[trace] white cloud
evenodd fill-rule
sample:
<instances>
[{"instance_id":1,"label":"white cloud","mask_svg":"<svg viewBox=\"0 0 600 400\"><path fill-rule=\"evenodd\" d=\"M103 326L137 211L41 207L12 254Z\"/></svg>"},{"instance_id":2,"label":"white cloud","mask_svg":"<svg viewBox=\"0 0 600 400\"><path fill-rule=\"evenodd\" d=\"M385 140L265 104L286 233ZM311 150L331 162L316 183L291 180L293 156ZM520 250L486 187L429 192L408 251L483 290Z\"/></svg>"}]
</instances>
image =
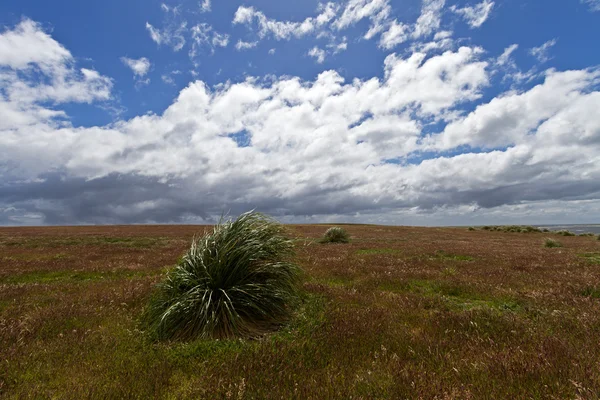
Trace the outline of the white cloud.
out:
<instances>
[{"instance_id":1,"label":"white cloud","mask_svg":"<svg viewBox=\"0 0 600 400\"><path fill-rule=\"evenodd\" d=\"M174 79L171 76L164 74L160 76L163 82L169 85L175 85Z\"/></svg>"},{"instance_id":2,"label":"white cloud","mask_svg":"<svg viewBox=\"0 0 600 400\"><path fill-rule=\"evenodd\" d=\"M200 9L202 13L210 12L211 10L211 0L203 0L200 5Z\"/></svg>"},{"instance_id":3,"label":"white cloud","mask_svg":"<svg viewBox=\"0 0 600 400\"><path fill-rule=\"evenodd\" d=\"M546 42L542 46L532 48L529 53L533 56L537 58L539 62L544 63L548 61L552 58L549 54L549 50L557 43L557 39L553 39Z\"/></svg>"},{"instance_id":4,"label":"white cloud","mask_svg":"<svg viewBox=\"0 0 600 400\"><path fill-rule=\"evenodd\" d=\"M246 42L239 39L235 46L237 50L247 50L256 47L258 43L258 41L250 42Z\"/></svg>"},{"instance_id":5,"label":"white cloud","mask_svg":"<svg viewBox=\"0 0 600 400\"><path fill-rule=\"evenodd\" d=\"M187 23L183 22L175 26L170 26L162 30L156 28L148 22L146 22L146 28L148 31L152 40L158 44L159 46L163 44L170 46L175 51L180 51L184 46L186 42L184 34L187 28Z\"/></svg>"},{"instance_id":6,"label":"white cloud","mask_svg":"<svg viewBox=\"0 0 600 400\"><path fill-rule=\"evenodd\" d=\"M271 55L275 54L276 50L275 48L272 48L267 52Z\"/></svg>"},{"instance_id":7,"label":"white cloud","mask_svg":"<svg viewBox=\"0 0 600 400\"><path fill-rule=\"evenodd\" d=\"M33 63L46 71L57 65L72 60L70 52L57 42L41 29L40 25L28 19L24 19L14 30L7 30L0 35L0 64L4 65L16 70L21 70L29 68Z\"/></svg>"},{"instance_id":8,"label":"white cloud","mask_svg":"<svg viewBox=\"0 0 600 400\"><path fill-rule=\"evenodd\" d=\"M0 79L5 89L0 101L0 181L6 196L0 199L0 223L17 215L41 218L44 223L93 222L188 222L217 215L225 208L235 213L255 207L294 219L323 219L324 214L359 220L398 222L405 220L450 221L463 220L465 215L501 220L508 215L530 218L541 207L553 215L591 209L600 217L600 123L594 111L600 107L600 73L594 70L547 71L540 84L482 100L482 94L498 61L481 61L483 49L465 46L434 55L418 52L387 55L381 75L345 80L337 71L324 71L311 81L287 75L266 80L252 77L211 87L202 81L191 82L162 114L147 114L101 126L73 127L64 111L55 107L67 101L92 102L110 99L110 81L94 70L76 69L72 55L36 26L30 32L22 26L0 33ZM42 38L47 54L32 53L24 44L36 43ZM46 74L41 82L20 70ZM203 41L212 45L212 30L203 29L209 39ZM437 42L449 39L451 35L438 33ZM458 150L467 154L449 155ZM505 51L507 61L512 51Z\"/></svg>"},{"instance_id":9,"label":"white cloud","mask_svg":"<svg viewBox=\"0 0 600 400\"><path fill-rule=\"evenodd\" d=\"M412 34L413 38L419 38L428 36L437 31L440 26L442 10L445 4L445 0L423 0L423 6L422 4L421 14L417 20Z\"/></svg>"},{"instance_id":10,"label":"white cloud","mask_svg":"<svg viewBox=\"0 0 600 400\"><path fill-rule=\"evenodd\" d=\"M203 47L209 48L211 52L214 52L215 48L220 47L226 47L229 42L229 35L220 33L215 31L212 26L206 23L201 23L191 27L192 37L192 47L190 51L190 57L193 58L197 55L199 49Z\"/></svg>"},{"instance_id":11,"label":"white cloud","mask_svg":"<svg viewBox=\"0 0 600 400\"><path fill-rule=\"evenodd\" d=\"M314 46L316 47L311 48L308 53L309 56L315 58L317 63L322 63L325 61L326 53L324 50L319 48L320 47Z\"/></svg>"},{"instance_id":12,"label":"white cloud","mask_svg":"<svg viewBox=\"0 0 600 400\"><path fill-rule=\"evenodd\" d=\"M333 24L336 29L340 30L348 27L366 18L373 18L383 12L389 13L389 9L388 0L349 0L341 16Z\"/></svg>"},{"instance_id":13,"label":"white cloud","mask_svg":"<svg viewBox=\"0 0 600 400\"><path fill-rule=\"evenodd\" d=\"M590 10L596 12L596 11L600 11L600 0L581 0L582 5L583 4L587 4L590 8Z\"/></svg>"},{"instance_id":14,"label":"white cloud","mask_svg":"<svg viewBox=\"0 0 600 400\"><path fill-rule=\"evenodd\" d=\"M488 0L483 0L482 2L474 6L468 6L461 8L457 8L456 6L452 6L451 9L454 12L462 16L471 28L479 28L488 18L492 10L494 5L494 1Z\"/></svg>"},{"instance_id":15,"label":"white cloud","mask_svg":"<svg viewBox=\"0 0 600 400\"><path fill-rule=\"evenodd\" d=\"M126 57L121 57L121 61L132 70L135 76L140 78L145 76L148 72L151 66L150 61L146 57L142 57L138 59L133 59Z\"/></svg>"},{"instance_id":16,"label":"white cloud","mask_svg":"<svg viewBox=\"0 0 600 400\"><path fill-rule=\"evenodd\" d=\"M317 17L310 17L301 22L279 21L269 18L263 13L257 10L252 7L240 6L234 15L233 24L245 24L249 26L255 21L258 23L258 35L262 38L272 35L277 40L288 40L293 37L298 38L313 33L319 28L328 23L335 15L336 6L332 3L328 4L319 8L321 12Z\"/></svg>"},{"instance_id":17,"label":"white cloud","mask_svg":"<svg viewBox=\"0 0 600 400\"><path fill-rule=\"evenodd\" d=\"M382 35L379 43L380 47L387 49L391 49L401 43L405 42L409 37L409 27L402 23L398 23L395 19L388 28Z\"/></svg>"},{"instance_id":18,"label":"white cloud","mask_svg":"<svg viewBox=\"0 0 600 400\"><path fill-rule=\"evenodd\" d=\"M509 46L503 51L503 52L497 59L497 65L502 66L513 65L514 63L511 58L513 52L519 48L518 44L513 44Z\"/></svg>"}]
</instances>

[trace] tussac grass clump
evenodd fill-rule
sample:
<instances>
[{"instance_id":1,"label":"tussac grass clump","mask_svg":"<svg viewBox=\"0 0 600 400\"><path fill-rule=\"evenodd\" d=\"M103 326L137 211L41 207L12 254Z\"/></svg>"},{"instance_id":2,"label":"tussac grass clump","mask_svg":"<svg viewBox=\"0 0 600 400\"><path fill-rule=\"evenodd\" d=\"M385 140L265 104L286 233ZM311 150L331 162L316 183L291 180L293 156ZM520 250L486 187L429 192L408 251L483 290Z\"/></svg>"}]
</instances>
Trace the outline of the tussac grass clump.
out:
<instances>
[{"instance_id":1,"label":"tussac grass clump","mask_svg":"<svg viewBox=\"0 0 600 400\"><path fill-rule=\"evenodd\" d=\"M501 232L516 233L540 233L543 231L538 228L530 226L509 225L507 226L486 226L482 227L482 230L489 231Z\"/></svg>"},{"instance_id":2,"label":"tussac grass clump","mask_svg":"<svg viewBox=\"0 0 600 400\"><path fill-rule=\"evenodd\" d=\"M571 232L567 230L560 230L555 233L562 236L576 236L576 234Z\"/></svg>"},{"instance_id":3,"label":"tussac grass clump","mask_svg":"<svg viewBox=\"0 0 600 400\"><path fill-rule=\"evenodd\" d=\"M562 244L558 241L550 238L546 238L544 243L544 247L551 248L563 247L562 246Z\"/></svg>"},{"instance_id":4,"label":"tussac grass clump","mask_svg":"<svg viewBox=\"0 0 600 400\"><path fill-rule=\"evenodd\" d=\"M194 241L190 248L175 268L169 272L164 282L159 285L145 312L144 318L154 336L159 339L189 340L199 338L251 337L275 328L287 320L297 299L297 285L300 269L289 261L293 253L292 242L284 238L282 225L260 213L247 212L234 221L220 222L213 231Z\"/></svg>"},{"instance_id":5,"label":"tussac grass clump","mask_svg":"<svg viewBox=\"0 0 600 400\"><path fill-rule=\"evenodd\" d=\"M349 243L350 239L349 234L343 228L339 227L330 227L325 233L323 237L320 242L323 243Z\"/></svg>"}]
</instances>

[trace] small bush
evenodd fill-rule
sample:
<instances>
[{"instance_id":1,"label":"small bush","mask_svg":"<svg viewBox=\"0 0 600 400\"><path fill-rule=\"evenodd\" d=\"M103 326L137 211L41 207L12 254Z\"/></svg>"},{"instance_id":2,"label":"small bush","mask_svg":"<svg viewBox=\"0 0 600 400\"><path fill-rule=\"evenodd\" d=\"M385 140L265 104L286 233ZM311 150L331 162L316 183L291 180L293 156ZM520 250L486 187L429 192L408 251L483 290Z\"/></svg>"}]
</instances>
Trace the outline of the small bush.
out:
<instances>
[{"instance_id":1,"label":"small bush","mask_svg":"<svg viewBox=\"0 0 600 400\"><path fill-rule=\"evenodd\" d=\"M558 241L550 238L546 238L544 244L545 247L549 248L553 248L562 247L562 244Z\"/></svg>"},{"instance_id":2,"label":"small bush","mask_svg":"<svg viewBox=\"0 0 600 400\"><path fill-rule=\"evenodd\" d=\"M297 298L297 283L300 269L289 261L293 253L292 242L282 237L283 227L275 221L259 213L250 212L241 215L236 221L219 222L211 233L193 241L190 248L173 270L168 272L165 281L159 284L146 310L143 318L151 333L157 339L187 340L203 338L251 337L271 329L286 321Z\"/></svg>"},{"instance_id":3,"label":"small bush","mask_svg":"<svg viewBox=\"0 0 600 400\"><path fill-rule=\"evenodd\" d=\"M583 234L579 234L578 236L583 237L594 237L596 236L592 233L581 233Z\"/></svg>"},{"instance_id":4,"label":"small bush","mask_svg":"<svg viewBox=\"0 0 600 400\"><path fill-rule=\"evenodd\" d=\"M562 236L576 236L576 234L571 232L567 230L560 230L555 233Z\"/></svg>"},{"instance_id":5,"label":"small bush","mask_svg":"<svg viewBox=\"0 0 600 400\"><path fill-rule=\"evenodd\" d=\"M350 240L349 235L343 228L339 227L331 227L325 232L324 236L321 240L321 243L348 243Z\"/></svg>"},{"instance_id":6,"label":"small bush","mask_svg":"<svg viewBox=\"0 0 600 400\"><path fill-rule=\"evenodd\" d=\"M473 227L470 227L469 226L468 231L474 231L477 230Z\"/></svg>"},{"instance_id":7,"label":"small bush","mask_svg":"<svg viewBox=\"0 0 600 400\"><path fill-rule=\"evenodd\" d=\"M600 233L597 237L597 241L598 239L600 242Z\"/></svg>"}]
</instances>

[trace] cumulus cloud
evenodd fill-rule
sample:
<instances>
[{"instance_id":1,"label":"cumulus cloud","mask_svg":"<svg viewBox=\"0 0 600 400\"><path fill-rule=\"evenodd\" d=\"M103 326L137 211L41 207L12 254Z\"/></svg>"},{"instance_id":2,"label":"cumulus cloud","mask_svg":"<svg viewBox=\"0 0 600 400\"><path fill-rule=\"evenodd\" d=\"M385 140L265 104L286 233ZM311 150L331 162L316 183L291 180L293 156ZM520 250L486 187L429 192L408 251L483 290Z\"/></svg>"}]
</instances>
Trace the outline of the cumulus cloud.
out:
<instances>
[{"instance_id":1,"label":"cumulus cloud","mask_svg":"<svg viewBox=\"0 0 600 400\"><path fill-rule=\"evenodd\" d=\"M308 55L311 57L315 58L316 62L318 63L322 63L325 61L326 53L324 50L316 46L309 50Z\"/></svg>"},{"instance_id":2,"label":"cumulus cloud","mask_svg":"<svg viewBox=\"0 0 600 400\"><path fill-rule=\"evenodd\" d=\"M143 57L137 59L133 59L126 57L122 57L121 60L123 64L129 67L132 71L136 77L144 77L148 72L151 66L150 62L147 58Z\"/></svg>"},{"instance_id":3,"label":"cumulus cloud","mask_svg":"<svg viewBox=\"0 0 600 400\"><path fill-rule=\"evenodd\" d=\"M269 18L262 12L257 10L253 7L240 6L234 15L233 24L244 24L250 26L256 21L258 28L258 35L262 38L266 37L270 35L277 40L288 40L293 37L298 38L313 33L319 28L328 23L335 15L337 7L334 3L327 3L326 5L319 7L320 13L317 17L307 17L303 22L279 21Z\"/></svg>"},{"instance_id":4,"label":"cumulus cloud","mask_svg":"<svg viewBox=\"0 0 600 400\"><path fill-rule=\"evenodd\" d=\"M488 18L492 10L495 3L490 0L484 0L484 1L474 6L468 6L461 8L454 6L451 7L451 10L457 14L461 15L467 23L471 28L479 28Z\"/></svg>"},{"instance_id":5,"label":"cumulus cloud","mask_svg":"<svg viewBox=\"0 0 600 400\"><path fill-rule=\"evenodd\" d=\"M445 0L423 0L421 14L417 20L412 34L413 38L419 38L431 35L437 31L440 26L442 13L443 8L445 4Z\"/></svg>"},{"instance_id":6,"label":"cumulus cloud","mask_svg":"<svg viewBox=\"0 0 600 400\"><path fill-rule=\"evenodd\" d=\"M375 222L438 221L453 223L467 215L501 219L512 214L522 218L545 206L550 215L569 203L574 211L585 207L600 211L600 122L594 115L600 104L598 70L548 71L535 86L505 92L488 100L482 96L499 62L483 60L483 49L466 46L432 55L420 52L387 55L378 76L347 80L334 70L324 71L311 81L288 75L263 79L252 77L211 87L201 80L189 83L163 113L142 115L103 126L75 127L68 123L67 114L57 107L66 101L92 102L110 99L110 82L96 71L76 69L72 55L32 22L32 31L21 25L0 34L0 80L9 83L0 100L0 224L28 221L40 223L205 222L227 210L233 214L254 208L279 216L286 221L314 221L327 216ZM41 39L48 51L44 56L15 43L34 43ZM43 81L33 80L34 74L19 74L31 68L47 75ZM449 37L446 33L437 37L438 42Z\"/></svg>"},{"instance_id":7,"label":"cumulus cloud","mask_svg":"<svg viewBox=\"0 0 600 400\"><path fill-rule=\"evenodd\" d=\"M538 59L539 62L544 63L548 61L552 58L549 54L550 49L557 43L557 39L553 39L546 42L540 46L530 49L530 54Z\"/></svg>"},{"instance_id":8,"label":"cumulus cloud","mask_svg":"<svg viewBox=\"0 0 600 400\"><path fill-rule=\"evenodd\" d=\"M310 35L320 38L331 38L330 42L326 47L331 49L336 41L337 32L350 28L363 20L370 20L369 30L362 37L369 40L380 34L379 46L384 49L389 50L409 40L418 40L432 36L440 30L442 14L445 0L423 0L420 16L414 23L405 23L392 18L392 10L389 0L350 0L343 6L331 2L318 6L318 15L306 18L302 21L279 21L268 17L262 12L250 6L240 6L237 10L232 21L234 25L243 24L250 28L257 27L256 32L261 39L272 37L277 40L289 40L293 38L300 38ZM323 60L328 53L321 55L322 47L313 47L310 51L319 60ZM421 48L436 49L444 48L450 41L446 40L443 46L439 45L421 46Z\"/></svg>"}]
</instances>

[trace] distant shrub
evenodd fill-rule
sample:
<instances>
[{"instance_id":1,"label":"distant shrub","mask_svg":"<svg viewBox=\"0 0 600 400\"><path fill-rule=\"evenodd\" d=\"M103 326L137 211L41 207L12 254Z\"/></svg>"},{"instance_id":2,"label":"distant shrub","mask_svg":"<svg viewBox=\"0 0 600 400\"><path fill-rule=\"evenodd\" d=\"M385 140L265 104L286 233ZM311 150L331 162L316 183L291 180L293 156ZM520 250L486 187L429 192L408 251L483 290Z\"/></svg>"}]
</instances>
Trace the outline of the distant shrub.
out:
<instances>
[{"instance_id":1,"label":"distant shrub","mask_svg":"<svg viewBox=\"0 0 600 400\"><path fill-rule=\"evenodd\" d=\"M583 237L595 237L596 235L592 233L581 233L583 234L579 234L578 236Z\"/></svg>"},{"instance_id":2,"label":"distant shrub","mask_svg":"<svg viewBox=\"0 0 600 400\"><path fill-rule=\"evenodd\" d=\"M560 230L555 233L562 236L576 236L576 234L571 232L567 230Z\"/></svg>"},{"instance_id":3,"label":"distant shrub","mask_svg":"<svg viewBox=\"0 0 600 400\"><path fill-rule=\"evenodd\" d=\"M468 231L474 231L477 230L473 227L470 227L469 226Z\"/></svg>"},{"instance_id":4,"label":"distant shrub","mask_svg":"<svg viewBox=\"0 0 600 400\"><path fill-rule=\"evenodd\" d=\"M600 233L597 237L597 241L598 239L600 242Z\"/></svg>"},{"instance_id":5,"label":"distant shrub","mask_svg":"<svg viewBox=\"0 0 600 400\"><path fill-rule=\"evenodd\" d=\"M143 319L153 336L159 339L188 340L198 338L246 337L255 335L278 326L287 319L297 298L297 282L300 269L289 261L293 253L292 242L282 236L283 228L279 223L259 213L250 212L241 215L236 221L219 222L212 232L192 242L191 247L158 287L145 311Z\"/></svg>"},{"instance_id":6,"label":"distant shrub","mask_svg":"<svg viewBox=\"0 0 600 400\"><path fill-rule=\"evenodd\" d=\"M562 244L558 241L550 238L546 238L544 243L544 247L551 248L563 247L562 246Z\"/></svg>"},{"instance_id":7,"label":"distant shrub","mask_svg":"<svg viewBox=\"0 0 600 400\"><path fill-rule=\"evenodd\" d=\"M331 227L325 232L324 236L321 240L321 243L348 243L350 240L349 235L343 228L339 227Z\"/></svg>"},{"instance_id":8,"label":"distant shrub","mask_svg":"<svg viewBox=\"0 0 600 400\"><path fill-rule=\"evenodd\" d=\"M550 231L549 229L545 228L544 229L543 227L542 232L547 233L551 232Z\"/></svg>"},{"instance_id":9,"label":"distant shrub","mask_svg":"<svg viewBox=\"0 0 600 400\"><path fill-rule=\"evenodd\" d=\"M543 231L538 228L531 226L509 225L505 226L486 226L482 227L483 230L490 231L502 232L515 233L539 233Z\"/></svg>"}]
</instances>

